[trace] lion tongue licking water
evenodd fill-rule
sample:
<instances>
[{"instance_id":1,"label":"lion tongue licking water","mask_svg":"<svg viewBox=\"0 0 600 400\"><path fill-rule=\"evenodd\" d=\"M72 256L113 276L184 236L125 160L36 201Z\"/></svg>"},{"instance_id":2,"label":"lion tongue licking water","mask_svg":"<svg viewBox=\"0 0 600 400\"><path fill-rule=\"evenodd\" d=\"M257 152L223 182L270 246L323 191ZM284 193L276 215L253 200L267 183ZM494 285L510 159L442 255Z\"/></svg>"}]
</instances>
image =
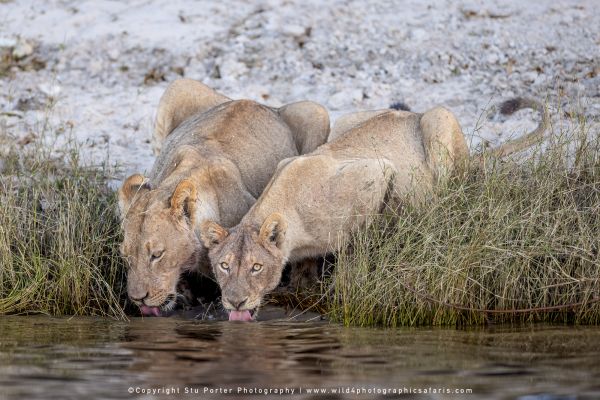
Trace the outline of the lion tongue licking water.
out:
<instances>
[{"instance_id":1,"label":"lion tongue licking water","mask_svg":"<svg viewBox=\"0 0 600 400\"><path fill-rule=\"evenodd\" d=\"M152 307L144 305L140 306L140 310L143 316L152 316L152 315L157 317L161 316L161 313L159 307Z\"/></svg>"},{"instance_id":2,"label":"lion tongue licking water","mask_svg":"<svg viewBox=\"0 0 600 400\"><path fill-rule=\"evenodd\" d=\"M252 316L249 310L244 310L242 311L230 311L229 316L229 321L252 321Z\"/></svg>"}]
</instances>

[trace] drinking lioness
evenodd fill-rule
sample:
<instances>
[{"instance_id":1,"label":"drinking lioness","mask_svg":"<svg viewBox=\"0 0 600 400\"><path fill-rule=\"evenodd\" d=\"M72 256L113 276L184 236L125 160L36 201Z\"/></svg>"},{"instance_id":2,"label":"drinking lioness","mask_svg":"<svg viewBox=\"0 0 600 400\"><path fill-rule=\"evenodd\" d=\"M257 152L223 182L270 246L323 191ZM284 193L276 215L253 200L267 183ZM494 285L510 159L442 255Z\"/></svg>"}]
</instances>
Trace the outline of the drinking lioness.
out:
<instances>
[{"instance_id":1,"label":"drinking lioness","mask_svg":"<svg viewBox=\"0 0 600 400\"><path fill-rule=\"evenodd\" d=\"M124 235L121 252L128 262L127 291L130 299L137 304L144 315L158 315L174 306L177 296L176 287L182 273L187 270L209 273L206 251L199 238L199 225L207 220L216 221L227 227L237 224L258 197L282 159L310 152L326 141L329 130L328 112L320 105L307 101L295 103L276 109L247 100L231 100L197 81L183 79L174 82L166 90L159 103L154 133L156 145L162 148L148 176L136 174L126 179L117 193Z\"/></svg>"},{"instance_id":2,"label":"drinking lioness","mask_svg":"<svg viewBox=\"0 0 600 400\"><path fill-rule=\"evenodd\" d=\"M265 295L279 284L285 262L297 263L303 259L322 256L345 245L353 232L366 224L370 216L380 212L384 206L397 204L410 193L413 200L422 199L431 188L437 176L449 171L469 157L469 150L457 119L446 109L439 107L421 114L403 111L384 110L351 115L341 119L332 132L333 140L309 154L283 160L263 193L236 227L228 229L215 222L202 223L201 236L209 254L214 273L221 288L223 306L230 311L229 320L251 320ZM521 150L541 139L549 118L543 107L533 100L515 99L505 103L501 109L506 115L521 108L534 108L542 112L542 120L537 129L523 137L503 145L493 151L498 157Z\"/></svg>"}]
</instances>

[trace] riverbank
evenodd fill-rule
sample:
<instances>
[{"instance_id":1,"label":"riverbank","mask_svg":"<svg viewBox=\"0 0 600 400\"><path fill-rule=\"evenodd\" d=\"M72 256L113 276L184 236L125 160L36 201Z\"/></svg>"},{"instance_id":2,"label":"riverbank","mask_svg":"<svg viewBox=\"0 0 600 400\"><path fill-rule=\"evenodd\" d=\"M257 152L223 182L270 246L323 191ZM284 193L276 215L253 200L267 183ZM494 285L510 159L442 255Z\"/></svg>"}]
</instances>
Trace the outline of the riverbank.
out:
<instances>
[{"instance_id":1,"label":"riverbank","mask_svg":"<svg viewBox=\"0 0 600 400\"><path fill-rule=\"evenodd\" d=\"M324 275L316 294L298 299L302 308L323 312L327 318L349 325L372 326L461 325L507 322L538 321L596 324L600 322L600 135L583 120L570 118L553 127L544 143L517 158L473 163L468 169L440 181L427 203L420 207L404 207L394 215L375 216L373 225L354 238L349 251L339 255L329 275ZM120 228L115 205L115 193L108 187L114 173L109 167L85 166L79 158L79 147L73 142L54 147L15 144L10 137L3 137L0 175L0 314L42 313L52 315L99 315L124 319L124 266L119 254ZM212 313L197 313L199 319Z\"/></svg>"},{"instance_id":2,"label":"riverbank","mask_svg":"<svg viewBox=\"0 0 600 400\"><path fill-rule=\"evenodd\" d=\"M597 147L581 140L582 133L596 139L600 131L600 71L598 63L600 12L595 0L558 0L551 2L457 0L401 1L291 0L208 2L201 7L192 0L97 1L87 0L0 0L0 314L33 312L55 315L103 315L122 319L124 267L118 253L119 229L113 190L130 174L147 172L154 161L151 142L153 118L159 99L169 82L180 77L196 79L233 98L248 98L273 106L307 99L320 102L330 110L332 121L345 112L383 108L402 100L417 112L442 104L458 116L473 153L498 145L535 127L536 113L524 110L506 119L492 112L493 105L514 96L530 96L547 104L552 120L551 143L542 157L539 148L520 164L502 163L484 170L473 167L468 176L457 176L439 187L427 209L403 209L401 214L385 221L355 240L356 253L340 255L337 269L311 297L278 299L329 314L333 320L356 325L478 324L490 321L541 320L598 323L598 303L590 303L598 294L598 203ZM516 314L489 311L525 309L536 309ZM545 313L541 308L565 306Z\"/></svg>"}]
</instances>

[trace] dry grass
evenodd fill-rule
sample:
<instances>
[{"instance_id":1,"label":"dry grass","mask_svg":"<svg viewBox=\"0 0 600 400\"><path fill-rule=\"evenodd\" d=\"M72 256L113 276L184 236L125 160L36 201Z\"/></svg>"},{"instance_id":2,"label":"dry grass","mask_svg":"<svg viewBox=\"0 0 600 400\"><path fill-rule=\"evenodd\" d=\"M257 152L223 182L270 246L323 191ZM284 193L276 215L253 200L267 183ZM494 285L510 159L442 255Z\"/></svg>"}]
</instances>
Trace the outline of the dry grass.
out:
<instances>
[{"instance_id":1,"label":"dry grass","mask_svg":"<svg viewBox=\"0 0 600 400\"><path fill-rule=\"evenodd\" d=\"M584 120L574 121L570 134L553 134L547 143L525 159L501 162L487 159L484 167L475 161L465 172L457 173L440 183L424 206L405 207L391 215L377 216L374 223L354 238L351 249L340 254L333 274L324 287L330 317L349 325L374 326L479 324L489 322L538 321L568 322L596 324L600 320L600 266L600 140L598 132L590 132Z\"/></svg>"},{"instance_id":2,"label":"dry grass","mask_svg":"<svg viewBox=\"0 0 600 400\"><path fill-rule=\"evenodd\" d=\"M338 255L334 271L324 284L321 293L307 299L316 309L326 311L332 319L350 325L372 326L480 324L490 322L537 321L600 323L600 278L600 138L597 132L590 132L584 120L577 120L568 133L552 134L546 145L520 161L474 163L466 170L441 181L424 207L405 207L392 214L376 216L373 224L355 237L349 250ZM123 318L122 297L125 278L118 250L120 241L114 194L107 186L109 172L104 168L84 168L79 161L77 148L72 145L58 149L31 143L20 147L10 140L0 145L4 152L0 157L0 313L45 313L55 315L100 315Z\"/></svg>"},{"instance_id":3,"label":"dry grass","mask_svg":"<svg viewBox=\"0 0 600 400\"><path fill-rule=\"evenodd\" d=\"M2 146L3 152L0 156L0 314L17 313L45 313L53 315L102 315L120 318L124 316L120 302L124 276L118 252L119 227L115 212L115 195L107 186L108 170L101 168L85 168L79 161L77 148L72 144L57 150L33 142L21 148L12 141L5 141Z\"/></svg>"}]
</instances>

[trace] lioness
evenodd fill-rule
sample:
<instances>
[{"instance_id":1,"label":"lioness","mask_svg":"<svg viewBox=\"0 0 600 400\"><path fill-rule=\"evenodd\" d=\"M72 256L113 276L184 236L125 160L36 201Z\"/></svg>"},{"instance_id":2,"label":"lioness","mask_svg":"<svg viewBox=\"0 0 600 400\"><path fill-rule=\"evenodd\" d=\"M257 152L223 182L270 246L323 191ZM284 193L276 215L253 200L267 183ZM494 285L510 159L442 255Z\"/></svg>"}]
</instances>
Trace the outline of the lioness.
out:
<instances>
[{"instance_id":1,"label":"lioness","mask_svg":"<svg viewBox=\"0 0 600 400\"><path fill-rule=\"evenodd\" d=\"M384 110L351 115L343 118L332 131L333 140L309 154L283 160L264 192L236 227L227 229L214 222L205 222L201 229L201 237L209 252L213 270L222 291L222 304L230 311L229 320L251 320L265 295L279 284L285 263L321 256L346 244L353 231L366 224L370 216L381 211L384 205L397 204L408 194L414 194L413 201L423 198L438 175L450 170L469 156L469 150L457 119L446 109L439 107L421 114L403 111ZM542 120L537 129L524 137L497 148L494 153L501 156L520 150L541 139L549 118L544 110ZM540 104L532 100L516 99L504 104L501 110L505 115L527 107L545 110Z\"/></svg>"},{"instance_id":2,"label":"lioness","mask_svg":"<svg viewBox=\"0 0 600 400\"><path fill-rule=\"evenodd\" d=\"M144 315L160 315L174 306L177 297L176 286L183 271L192 270L206 273L210 271L206 251L199 238L200 223L209 220L216 221L225 226L236 225L258 197L282 159L310 152L326 141L329 130L328 112L320 105L307 101L290 104L276 110L249 100L233 101L196 81L184 79L174 82L167 88L160 101L155 124L155 145L162 148L148 177L136 174L126 179L117 193L124 235L121 252L128 261L127 293L130 299L137 304Z\"/></svg>"}]
</instances>

